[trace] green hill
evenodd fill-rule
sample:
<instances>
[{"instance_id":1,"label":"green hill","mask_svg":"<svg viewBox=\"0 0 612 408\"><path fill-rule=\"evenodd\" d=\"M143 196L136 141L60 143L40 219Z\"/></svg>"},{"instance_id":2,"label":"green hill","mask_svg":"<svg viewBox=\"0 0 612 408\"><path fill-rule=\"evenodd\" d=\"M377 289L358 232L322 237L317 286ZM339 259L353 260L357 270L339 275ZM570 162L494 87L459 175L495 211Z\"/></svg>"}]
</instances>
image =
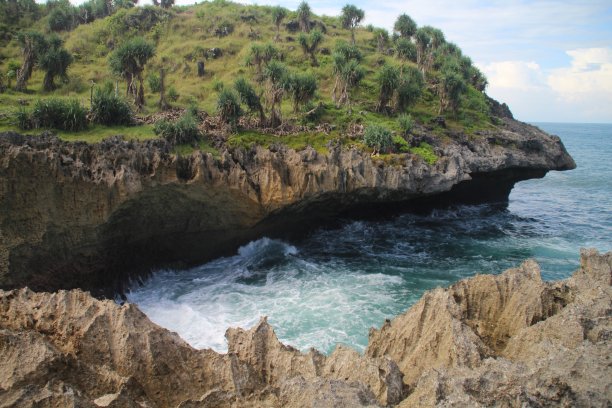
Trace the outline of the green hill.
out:
<instances>
[{"instance_id":1,"label":"green hill","mask_svg":"<svg viewBox=\"0 0 612 408\"><path fill-rule=\"evenodd\" d=\"M474 138L475 131L495 126L484 90L487 81L457 46L446 41L441 31L431 27L410 27L408 16L398 19L395 34L370 26L356 26L353 48L350 25L360 18L348 19L343 25L343 16L305 16L285 8L278 35L272 16L281 9L268 6L247 6L224 1L213 1L185 7L135 7L129 2L107 3L93 0L78 8L59 2L38 5L19 0L17 18L10 18L7 7L13 4L4 0L0 5L6 20L0 24L1 56L0 131L22 127L66 127L35 119L25 126L23 120L43 105L36 101L52 98L79 101L88 119L86 127L74 131L58 130L61 137L72 140L96 141L111 135L122 134L129 138L146 139L166 134L154 123L165 118L168 132L177 134L194 124L199 128L194 138L176 138L177 152L187 152L196 147L213 150L225 144L238 145L283 143L298 149L309 144L322 151L331 139L387 153L413 151L425 156L431 153L426 143L414 142L414 135L424 129L441 143L460 131ZM103 91L110 95L115 93L129 103L136 119L135 125L107 126L98 123L90 110L91 97ZM133 94L129 93L125 73L111 63L122 47L140 37L153 49L154 56L140 65L143 88L140 92L137 74L133 76ZM15 90L18 73L24 61L23 33L34 30L44 34L47 39L24 90ZM56 45L68 51L72 60L64 76L57 73L50 91L45 91L45 67L60 57L47 51ZM160 77L164 73L165 110L160 109ZM240 78L248 89L239 95L234 84ZM182 126L173 123L181 114L180 109L187 109ZM53 46L50 34L54 32L62 39ZM241 100L240 113L235 103Z\"/></svg>"}]
</instances>

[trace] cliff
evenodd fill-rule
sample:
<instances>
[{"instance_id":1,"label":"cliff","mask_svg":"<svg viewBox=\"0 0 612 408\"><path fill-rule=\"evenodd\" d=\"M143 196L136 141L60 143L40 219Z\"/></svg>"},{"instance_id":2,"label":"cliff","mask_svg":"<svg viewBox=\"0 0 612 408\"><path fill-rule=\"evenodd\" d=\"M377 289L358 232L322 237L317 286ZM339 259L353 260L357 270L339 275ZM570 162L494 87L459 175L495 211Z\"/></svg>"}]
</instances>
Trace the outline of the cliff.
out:
<instances>
[{"instance_id":1,"label":"cliff","mask_svg":"<svg viewBox=\"0 0 612 408\"><path fill-rule=\"evenodd\" d=\"M319 154L312 148L296 151L282 147L225 150L219 158L198 151L187 157L170 154L170 146L163 141L129 142L117 138L94 144L63 142L53 136L25 137L12 133L0 134L0 287L7 289L25 286L38 290L81 288L98 294L119 292L127 280L156 267L189 265L229 253L241 244L264 235L277 236L307 228L345 213L363 210L379 213L387 208L406 209L418 205L433 205L439 202L505 200L516 181L543 176L550 170L564 170L576 167L558 137L548 135L534 127L505 118L496 131L480 131L474 136L459 134L436 141L437 162L430 166L419 157L411 154L398 155L389 163L354 148L330 145L330 154Z\"/></svg>"},{"instance_id":2,"label":"cliff","mask_svg":"<svg viewBox=\"0 0 612 408\"><path fill-rule=\"evenodd\" d=\"M364 355L340 346L328 357L313 350L305 354L280 343L264 318L251 330L229 329L226 334L229 346L227 354L193 349L178 336L153 324L135 305L99 300L80 290L38 293L25 289L0 292L0 402L0 406L165 407L280 407L385 406L418 407L441 406L608 406L612 397L610 360L612 324L612 253L601 255L593 251L582 251L580 268L568 279L556 282L542 282L538 265L532 259L497 276L478 276L458 282L450 288L430 291L413 307L378 330L371 330L369 345Z\"/></svg>"}]
</instances>

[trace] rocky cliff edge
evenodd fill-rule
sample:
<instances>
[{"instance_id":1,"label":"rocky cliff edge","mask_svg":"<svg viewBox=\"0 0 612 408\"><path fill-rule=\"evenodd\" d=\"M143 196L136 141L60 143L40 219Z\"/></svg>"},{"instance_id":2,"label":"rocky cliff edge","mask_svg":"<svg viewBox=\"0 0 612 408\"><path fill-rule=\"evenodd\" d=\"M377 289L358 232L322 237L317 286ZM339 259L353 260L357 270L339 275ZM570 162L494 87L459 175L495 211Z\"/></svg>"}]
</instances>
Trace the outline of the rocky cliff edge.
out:
<instances>
[{"instance_id":1,"label":"rocky cliff edge","mask_svg":"<svg viewBox=\"0 0 612 408\"><path fill-rule=\"evenodd\" d=\"M535 127L505 117L497 130L480 131L473 135L455 134L434 141L438 161L431 166L416 155L404 154L385 161L357 149L330 145L329 154L319 154L312 148L296 151L281 147L226 150L218 157L198 151L187 157L173 155L165 141L129 142L117 138L94 144L63 142L52 136L25 137L12 133L0 134L0 287L6 289L27 286L36 290L82 288L100 294L112 294L120 290L127 280L156 267L183 267L231 253L240 245L264 235L273 236L295 232L351 211L364 210L369 213L382 213L387 205L405 209L417 204L430 206L438 202L506 200L514 183L524 179L544 176L548 170L567 170L576 166L558 137L548 135Z\"/></svg>"},{"instance_id":2,"label":"rocky cliff edge","mask_svg":"<svg viewBox=\"0 0 612 408\"><path fill-rule=\"evenodd\" d=\"M409 310L371 333L365 355L340 345L329 357L313 350L305 354L280 343L265 317L252 329L227 329L228 353L220 354L210 350L194 350L177 335L153 324L135 305L99 300L80 290L36 293L26 288L0 293L0 406L93 407L312 407L394 406L407 407L450 406L464 407L575 406L608 407L612 398L612 251L602 256L592 249L581 253L581 266L570 278L556 282L542 282L537 262L530 260L497 276L483 275L460 281L449 288L429 291Z\"/></svg>"}]
</instances>

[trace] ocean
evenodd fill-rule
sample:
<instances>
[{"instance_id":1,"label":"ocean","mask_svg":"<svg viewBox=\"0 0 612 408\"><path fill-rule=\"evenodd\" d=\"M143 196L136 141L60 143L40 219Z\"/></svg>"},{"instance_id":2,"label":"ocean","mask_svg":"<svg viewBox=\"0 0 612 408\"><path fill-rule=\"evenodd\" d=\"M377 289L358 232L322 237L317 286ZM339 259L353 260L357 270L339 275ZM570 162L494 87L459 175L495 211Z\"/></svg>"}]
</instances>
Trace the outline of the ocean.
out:
<instances>
[{"instance_id":1,"label":"ocean","mask_svg":"<svg viewBox=\"0 0 612 408\"><path fill-rule=\"evenodd\" d=\"M240 248L235 256L218 259L186 271L163 270L155 272L151 278L128 294L128 301L137 304L155 322L177 333L194 347L226 351L225 330L229 327L249 328L265 315L281 341L304 351L312 347L329 354L337 344L345 344L361 352L366 347L369 327L380 327L386 318L391 318L403 312L420 298L424 291L440 286L445 287L460 279L482 273L499 273L532 257L541 264L543 279L554 280L568 277L579 266L579 249L585 247L606 251L612 250L612 124L575 124L535 123L542 129L560 137L578 165L577 169L565 172L550 172L545 178L520 182L512 190L509 206L490 205L458 206L425 214L405 214L381 221L363 221L345 220L339 228L317 230L298 242L291 243L263 238Z\"/></svg>"}]
</instances>

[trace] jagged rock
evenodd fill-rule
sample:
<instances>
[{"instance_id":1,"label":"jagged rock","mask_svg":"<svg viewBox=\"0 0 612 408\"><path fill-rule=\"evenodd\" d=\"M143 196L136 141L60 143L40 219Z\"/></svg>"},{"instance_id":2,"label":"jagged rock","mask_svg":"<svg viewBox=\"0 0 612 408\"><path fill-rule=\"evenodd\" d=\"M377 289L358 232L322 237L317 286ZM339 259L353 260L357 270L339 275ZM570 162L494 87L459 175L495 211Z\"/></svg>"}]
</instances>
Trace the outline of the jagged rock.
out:
<instances>
[{"instance_id":1,"label":"jagged rock","mask_svg":"<svg viewBox=\"0 0 612 408\"><path fill-rule=\"evenodd\" d=\"M265 318L250 330L228 329L228 354L220 354L210 350L195 350L174 334L153 324L136 306L98 300L79 290L35 294L27 288L0 293L0 407L10 406L157 407L278 407L399 406L404 407L461 406L608 406L612 395L611 343L612 323L612 252L600 256L596 251L583 251L581 266L571 278L557 282L542 282L536 262L528 261L497 276L484 275L464 280L448 288L430 291L406 313L372 332L365 356L340 345L329 357L313 350L305 354L280 343Z\"/></svg>"},{"instance_id":2,"label":"jagged rock","mask_svg":"<svg viewBox=\"0 0 612 408\"><path fill-rule=\"evenodd\" d=\"M406 154L387 164L357 149L331 145L329 154L320 154L310 147L298 152L279 145L270 150L258 147L225 151L218 158L198 151L184 158L170 154L170 146L164 141L130 142L115 138L96 144L63 142L51 136L25 137L10 133L0 134L0 288L28 286L36 290L52 290L77 287L113 295L131 278L163 266L187 266L231 253L240 245L264 235L279 236L296 233L342 214L375 206L377 214L385 211L385 206L404 209L433 202L505 200L516 181L545 175L548 170L572 169L575 164L557 137L547 135L535 127L508 120L506 126L463 142L452 141L436 147L440 157L435 165L429 165L417 156Z\"/></svg>"}]
</instances>

